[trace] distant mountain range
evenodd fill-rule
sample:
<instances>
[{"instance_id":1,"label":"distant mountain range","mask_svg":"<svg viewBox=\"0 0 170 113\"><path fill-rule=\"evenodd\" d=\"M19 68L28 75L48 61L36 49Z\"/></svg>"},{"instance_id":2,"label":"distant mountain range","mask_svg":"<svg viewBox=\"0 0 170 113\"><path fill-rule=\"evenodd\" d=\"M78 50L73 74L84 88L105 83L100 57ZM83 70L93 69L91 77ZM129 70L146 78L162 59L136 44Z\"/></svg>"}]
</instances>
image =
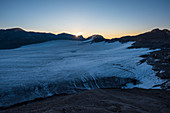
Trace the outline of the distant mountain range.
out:
<instances>
[{"instance_id":1,"label":"distant mountain range","mask_svg":"<svg viewBox=\"0 0 170 113\"><path fill-rule=\"evenodd\" d=\"M122 43L124 43L130 41L135 41L131 47L128 48L138 48L142 47L147 48L170 48L170 31L166 29L163 30L157 29L152 30L152 31L137 35L138 36L125 36L120 38L106 39L103 36L99 35L93 35L89 37L86 39L82 36L76 36L71 34L63 33L57 35L50 33L31 32L26 31L20 28L13 28L9 29L1 29L0 32L0 49L11 49L23 46L23 45L27 45L32 44L44 42L54 40L76 40L78 41L91 40L91 43L104 41L107 42L111 43L112 42L118 41Z\"/></svg>"},{"instance_id":2,"label":"distant mountain range","mask_svg":"<svg viewBox=\"0 0 170 113\"><path fill-rule=\"evenodd\" d=\"M28 32L20 28L14 28L10 29L7 29L3 30L5 29L0 30L0 49L10 49L20 47L24 45L39 43L52 40L63 40L61 39L66 40L84 40L86 39L82 37L84 36L76 36L71 34L63 33L57 35L50 33L31 32Z\"/></svg>"}]
</instances>

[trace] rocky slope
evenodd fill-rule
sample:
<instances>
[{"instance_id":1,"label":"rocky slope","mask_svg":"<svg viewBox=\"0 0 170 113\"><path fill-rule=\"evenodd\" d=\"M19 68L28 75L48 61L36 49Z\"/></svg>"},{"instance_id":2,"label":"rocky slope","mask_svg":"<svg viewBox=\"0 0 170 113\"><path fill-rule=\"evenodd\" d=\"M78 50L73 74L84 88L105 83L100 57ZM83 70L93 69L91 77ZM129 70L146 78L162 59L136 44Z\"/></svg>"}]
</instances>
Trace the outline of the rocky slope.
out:
<instances>
[{"instance_id":1,"label":"rocky slope","mask_svg":"<svg viewBox=\"0 0 170 113\"><path fill-rule=\"evenodd\" d=\"M1 108L0 113L169 113L170 109L170 91L158 90L157 90L135 89L98 89L94 90L86 91L83 92L71 95L60 95L51 97L44 99L39 99L29 102L28 102L13 106L7 109L2 109Z\"/></svg>"}]
</instances>

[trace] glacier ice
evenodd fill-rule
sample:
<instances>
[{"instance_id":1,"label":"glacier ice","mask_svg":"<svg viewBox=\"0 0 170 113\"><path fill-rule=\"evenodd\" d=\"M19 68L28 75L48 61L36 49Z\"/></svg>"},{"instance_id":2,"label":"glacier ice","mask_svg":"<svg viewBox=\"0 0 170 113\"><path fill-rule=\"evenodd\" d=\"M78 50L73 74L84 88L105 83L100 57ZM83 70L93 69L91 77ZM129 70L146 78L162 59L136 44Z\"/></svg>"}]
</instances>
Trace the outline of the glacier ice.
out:
<instances>
[{"instance_id":1,"label":"glacier ice","mask_svg":"<svg viewBox=\"0 0 170 113\"><path fill-rule=\"evenodd\" d=\"M0 50L0 107L9 106L18 103L42 97L42 98L56 94L61 94L65 93L69 94L74 93L78 91L90 89L101 88L112 88L125 86L131 88L135 87L146 88L152 88L152 86L164 81L155 76L155 72L152 70L152 66L148 65L145 63L141 64L137 64L142 58L138 56L151 52L151 50L145 48L137 49L126 49L134 42L130 42L122 44L118 42L110 43L101 42L92 44L87 42L80 41L58 40L56 41L52 41L24 46L20 48L8 50ZM141 83L136 85L136 82Z\"/></svg>"}]
</instances>

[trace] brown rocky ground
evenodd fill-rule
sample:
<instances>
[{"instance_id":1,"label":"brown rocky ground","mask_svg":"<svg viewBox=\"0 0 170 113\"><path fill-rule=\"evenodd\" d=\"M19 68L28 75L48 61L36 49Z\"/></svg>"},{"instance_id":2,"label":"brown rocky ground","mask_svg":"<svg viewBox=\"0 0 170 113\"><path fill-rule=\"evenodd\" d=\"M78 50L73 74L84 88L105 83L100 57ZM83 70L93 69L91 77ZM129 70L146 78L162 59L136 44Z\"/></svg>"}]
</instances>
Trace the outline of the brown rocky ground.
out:
<instances>
[{"instance_id":1,"label":"brown rocky ground","mask_svg":"<svg viewBox=\"0 0 170 113\"><path fill-rule=\"evenodd\" d=\"M170 91L148 89L150 90L142 89L98 89L94 90L86 91L83 92L70 95L57 96L53 96L45 99L40 100L36 100L11 107L7 109L0 110L0 113L170 113Z\"/></svg>"}]
</instances>

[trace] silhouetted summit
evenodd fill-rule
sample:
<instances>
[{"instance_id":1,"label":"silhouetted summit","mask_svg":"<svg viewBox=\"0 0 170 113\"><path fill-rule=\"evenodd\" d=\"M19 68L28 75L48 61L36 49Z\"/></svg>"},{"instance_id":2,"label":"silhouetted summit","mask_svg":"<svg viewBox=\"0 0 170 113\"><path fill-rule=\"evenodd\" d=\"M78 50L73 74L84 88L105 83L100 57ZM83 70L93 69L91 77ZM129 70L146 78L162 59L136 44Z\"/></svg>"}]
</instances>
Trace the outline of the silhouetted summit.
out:
<instances>
[{"instance_id":1,"label":"silhouetted summit","mask_svg":"<svg viewBox=\"0 0 170 113\"><path fill-rule=\"evenodd\" d=\"M66 33L62 33L57 35L56 35L58 39L71 40L79 40L82 41L80 40L85 40L82 35L78 36L77 36L70 34Z\"/></svg>"},{"instance_id":2,"label":"silhouetted summit","mask_svg":"<svg viewBox=\"0 0 170 113\"><path fill-rule=\"evenodd\" d=\"M24 31L26 31L21 28L11 28L9 29L5 29L8 31L14 31L15 32Z\"/></svg>"},{"instance_id":3,"label":"silhouetted summit","mask_svg":"<svg viewBox=\"0 0 170 113\"><path fill-rule=\"evenodd\" d=\"M88 36L87 40L92 39L93 39L92 42L97 42L106 41L106 39L101 35L93 35L89 37Z\"/></svg>"},{"instance_id":4,"label":"silhouetted summit","mask_svg":"<svg viewBox=\"0 0 170 113\"><path fill-rule=\"evenodd\" d=\"M158 28L154 29L150 32L158 32L162 31Z\"/></svg>"}]
</instances>

